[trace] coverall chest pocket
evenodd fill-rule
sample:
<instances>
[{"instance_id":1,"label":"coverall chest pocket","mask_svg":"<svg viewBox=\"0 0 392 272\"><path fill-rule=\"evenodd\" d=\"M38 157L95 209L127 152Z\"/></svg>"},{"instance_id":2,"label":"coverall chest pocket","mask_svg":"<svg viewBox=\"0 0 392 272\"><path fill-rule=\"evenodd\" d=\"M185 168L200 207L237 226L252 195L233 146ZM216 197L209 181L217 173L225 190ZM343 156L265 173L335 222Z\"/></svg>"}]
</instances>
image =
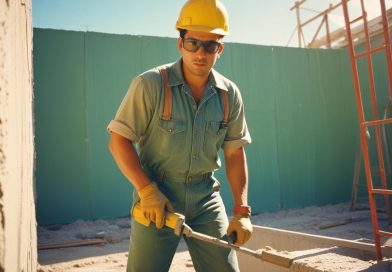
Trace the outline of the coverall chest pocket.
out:
<instances>
[{"instance_id":1,"label":"coverall chest pocket","mask_svg":"<svg viewBox=\"0 0 392 272\"><path fill-rule=\"evenodd\" d=\"M211 156L215 157L217 156L217 152L221 147L224 141L227 130L227 127L221 127L221 122L219 121L211 121L207 123L206 131L204 141L204 151L207 156Z\"/></svg>"},{"instance_id":2,"label":"coverall chest pocket","mask_svg":"<svg viewBox=\"0 0 392 272\"><path fill-rule=\"evenodd\" d=\"M176 119L169 120L165 120L159 119L158 126L158 130L159 134L157 140L158 138L160 148L159 149L160 153L169 154L174 153L180 153L184 151L186 124L184 120L174 120Z\"/></svg>"}]
</instances>

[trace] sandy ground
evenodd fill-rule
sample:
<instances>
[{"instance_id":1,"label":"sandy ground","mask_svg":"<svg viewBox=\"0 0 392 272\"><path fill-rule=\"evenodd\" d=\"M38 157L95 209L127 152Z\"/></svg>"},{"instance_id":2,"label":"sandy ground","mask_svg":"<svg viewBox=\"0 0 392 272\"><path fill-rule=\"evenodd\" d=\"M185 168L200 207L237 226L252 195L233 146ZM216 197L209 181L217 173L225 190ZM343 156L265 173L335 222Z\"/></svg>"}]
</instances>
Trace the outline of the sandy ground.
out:
<instances>
[{"instance_id":1,"label":"sandy ground","mask_svg":"<svg viewBox=\"0 0 392 272\"><path fill-rule=\"evenodd\" d=\"M130 225L130 218L119 218L114 220L78 221L68 225L42 226L38 227L38 236L39 244L49 244L100 238L104 238L108 243L101 245L63 248L38 251L39 272L56 272L60 271L79 272L93 272L97 271L104 272L125 271L126 266ZM258 225L327 236L365 242L371 242L373 237L369 209L361 209L354 212L349 211L349 204L341 202L341 204L292 210L258 214L252 216L252 224ZM195 271L185 243L181 242L175 256L170 269L171 272L182 272ZM331 267L332 270L319 270L322 271L363 271L362 262L358 262L354 259L347 258L350 269ZM322 263L323 259L333 263L334 253L315 250L320 257L318 262ZM376 266L370 271L392 271L392 261L386 259L381 266ZM386 216L380 215L380 226L385 229L387 227ZM390 244L385 239L382 244Z\"/></svg>"}]
</instances>

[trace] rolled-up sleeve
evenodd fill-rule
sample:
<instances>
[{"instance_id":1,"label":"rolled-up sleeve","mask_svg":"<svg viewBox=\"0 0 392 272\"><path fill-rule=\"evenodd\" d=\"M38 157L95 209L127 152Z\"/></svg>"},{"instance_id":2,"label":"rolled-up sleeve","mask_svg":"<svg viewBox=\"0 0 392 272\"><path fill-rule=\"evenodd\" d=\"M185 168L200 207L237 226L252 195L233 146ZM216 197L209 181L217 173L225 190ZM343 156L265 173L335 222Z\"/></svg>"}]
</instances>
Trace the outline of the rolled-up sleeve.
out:
<instances>
[{"instance_id":1,"label":"rolled-up sleeve","mask_svg":"<svg viewBox=\"0 0 392 272\"><path fill-rule=\"evenodd\" d=\"M111 120L107 128L109 133L114 132L119 134L133 142L137 143L144 134L153 114L153 108L151 99L142 77L138 75L131 83L127 93L122 102L113 120Z\"/></svg>"},{"instance_id":2,"label":"rolled-up sleeve","mask_svg":"<svg viewBox=\"0 0 392 272\"><path fill-rule=\"evenodd\" d=\"M233 101L231 104L230 116L229 117L228 127L226 135L224 142L222 146L223 149L230 148L239 148L251 143L251 137L246 123L244 107L241 95L238 89L234 87Z\"/></svg>"}]
</instances>

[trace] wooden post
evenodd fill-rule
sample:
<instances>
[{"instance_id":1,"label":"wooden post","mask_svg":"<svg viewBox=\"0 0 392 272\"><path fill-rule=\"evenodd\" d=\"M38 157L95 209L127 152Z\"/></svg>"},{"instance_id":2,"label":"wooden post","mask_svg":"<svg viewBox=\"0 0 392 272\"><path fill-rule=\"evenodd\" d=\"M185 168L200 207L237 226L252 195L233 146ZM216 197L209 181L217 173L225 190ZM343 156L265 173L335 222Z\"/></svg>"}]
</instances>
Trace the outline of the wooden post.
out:
<instances>
[{"instance_id":1,"label":"wooden post","mask_svg":"<svg viewBox=\"0 0 392 272\"><path fill-rule=\"evenodd\" d=\"M328 13L326 13L325 16L326 33L327 43L327 48L331 48L331 42L330 35L329 26L328 17Z\"/></svg>"},{"instance_id":2,"label":"wooden post","mask_svg":"<svg viewBox=\"0 0 392 272\"><path fill-rule=\"evenodd\" d=\"M330 4L329 7L328 11L325 14L326 33L327 43L327 48L331 48L331 42L330 35L329 24L328 15L331 10L332 10L333 6L334 5Z\"/></svg>"},{"instance_id":3,"label":"wooden post","mask_svg":"<svg viewBox=\"0 0 392 272\"><path fill-rule=\"evenodd\" d=\"M298 41L298 45L300 49L302 46L301 39L302 29L300 19L299 7L299 3L298 0L295 4L297 19L297 27Z\"/></svg>"}]
</instances>

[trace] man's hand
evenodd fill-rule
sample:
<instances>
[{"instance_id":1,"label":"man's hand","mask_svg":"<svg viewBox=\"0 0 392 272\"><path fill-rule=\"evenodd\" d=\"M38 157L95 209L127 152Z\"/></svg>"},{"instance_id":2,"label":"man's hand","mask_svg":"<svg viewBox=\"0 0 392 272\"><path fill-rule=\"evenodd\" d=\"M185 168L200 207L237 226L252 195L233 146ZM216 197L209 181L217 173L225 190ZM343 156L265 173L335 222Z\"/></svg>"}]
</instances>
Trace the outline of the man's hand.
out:
<instances>
[{"instance_id":1,"label":"man's hand","mask_svg":"<svg viewBox=\"0 0 392 272\"><path fill-rule=\"evenodd\" d=\"M229 236L234 232L236 232L237 236L237 240L233 243L238 246L241 246L249 240L253 231L253 228L250 220L249 215L239 214L235 214L231 220L229 226L227 230L227 236Z\"/></svg>"},{"instance_id":2,"label":"man's hand","mask_svg":"<svg viewBox=\"0 0 392 272\"><path fill-rule=\"evenodd\" d=\"M164 194L160 191L155 182L153 182L146 186L137 192L140 198L140 205L144 215L148 220L155 222L157 228L160 229L164 226L165 220L165 209L172 212L173 208L171 204Z\"/></svg>"}]
</instances>

